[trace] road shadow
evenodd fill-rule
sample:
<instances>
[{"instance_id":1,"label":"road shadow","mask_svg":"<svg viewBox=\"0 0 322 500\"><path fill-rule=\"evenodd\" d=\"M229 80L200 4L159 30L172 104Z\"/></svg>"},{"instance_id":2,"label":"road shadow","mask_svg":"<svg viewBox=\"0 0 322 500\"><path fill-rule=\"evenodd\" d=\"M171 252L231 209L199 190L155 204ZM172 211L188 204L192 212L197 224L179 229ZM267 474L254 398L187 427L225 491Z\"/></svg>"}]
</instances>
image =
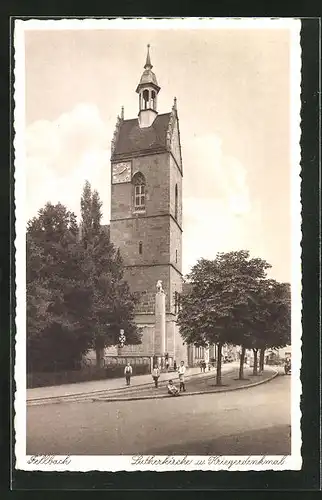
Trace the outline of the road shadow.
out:
<instances>
[{"instance_id":1,"label":"road shadow","mask_svg":"<svg viewBox=\"0 0 322 500\"><path fill-rule=\"evenodd\" d=\"M227 456L234 455L291 455L291 425L282 425L267 428L257 429L252 431L242 432L237 435L231 435L223 436L209 440L188 442L170 445L156 449L150 449L142 451L142 455L146 454L163 455L223 455Z\"/></svg>"}]
</instances>

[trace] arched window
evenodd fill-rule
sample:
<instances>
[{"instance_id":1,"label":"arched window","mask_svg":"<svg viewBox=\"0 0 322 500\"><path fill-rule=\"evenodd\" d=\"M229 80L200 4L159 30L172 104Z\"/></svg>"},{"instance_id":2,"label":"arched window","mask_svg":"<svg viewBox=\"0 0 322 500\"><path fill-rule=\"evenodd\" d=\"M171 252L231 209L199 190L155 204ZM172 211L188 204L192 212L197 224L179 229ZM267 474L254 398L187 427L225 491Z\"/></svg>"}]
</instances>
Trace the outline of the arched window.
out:
<instances>
[{"instance_id":1,"label":"arched window","mask_svg":"<svg viewBox=\"0 0 322 500\"><path fill-rule=\"evenodd\" d=\"M151 92L151 96L153 107L153 109L156 110L156 92L154 91Z\"/></svg>"},{"instance_id":2,"label":"arched window","mask_svg":"<svg viewBox=\"0 0 322 500\"><path fill-rule=\"evenodd\" d=\"M142 254L143 246L142 242L140 240L139 245L139 254Z\"/></svg>"},{"instance_id":3,"label":"arched window","mask_svg":"<svg viewBox=\"0 0 322 500\"><path fill-rule=\"evenodd\" d=\"M141 211L145 210L146 194L146 186L145 179L142 173L138 172L139 173L135 174L132 180L134 191L133 197L134 199L134 209L137 211Z\"/></svg>"},{"instance_id":4,"label":"arched window","mask_svg":"<svg viewBox=\"0 0 322 500\"><path fill-rule=\"evenodd\" d=\"M175 219L179 218L178 217L178 186L176 183L175 188Z\"/></svg>"},{"instance_id":5,"label":"arched window","mask_svg":"<svg viewBox=\"0 0 322 500\"><path fill-rule=\"evenodd\" d=\"M143 93L144 105L144 109L147 109L148 105L149 97L149 92L148 90L144 90Z\"/></svg>"}]
</instances>

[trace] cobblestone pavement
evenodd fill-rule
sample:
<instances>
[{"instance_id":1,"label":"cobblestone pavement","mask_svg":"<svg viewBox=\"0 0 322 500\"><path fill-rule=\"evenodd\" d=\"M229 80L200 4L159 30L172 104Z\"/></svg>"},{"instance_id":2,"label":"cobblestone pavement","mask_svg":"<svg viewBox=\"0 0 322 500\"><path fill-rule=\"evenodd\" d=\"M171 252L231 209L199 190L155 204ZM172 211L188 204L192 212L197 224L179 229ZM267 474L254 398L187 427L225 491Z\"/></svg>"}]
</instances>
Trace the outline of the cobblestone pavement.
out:
<instances>
[{"instance_id":1,"label":"cobblestone pavement","mask_svg":"<svg viewBox=\"0 0 322 500\"><path fill-rule=\"evenodd\" d=\"M204 394L198 396L117 402L83 402L27 407L27 454L79 455L186 454L199 454L282 455L290 453L290 377L280 375L268 383L244 390Z\"/></svg>"}]
</instances>

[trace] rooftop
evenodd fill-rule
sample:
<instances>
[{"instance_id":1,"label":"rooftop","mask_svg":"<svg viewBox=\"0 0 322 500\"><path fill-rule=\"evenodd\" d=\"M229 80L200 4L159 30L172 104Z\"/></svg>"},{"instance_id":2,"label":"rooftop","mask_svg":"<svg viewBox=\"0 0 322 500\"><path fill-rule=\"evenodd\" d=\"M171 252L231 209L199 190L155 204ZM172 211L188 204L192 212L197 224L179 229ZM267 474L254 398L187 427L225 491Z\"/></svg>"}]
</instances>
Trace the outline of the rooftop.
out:
<instances>
[{"instance_id":1,"label":"rooftop","mask_svg":"<svg viewBox=\"0 0 322 500\"><path fill-rule=\"evenodd\" d=\"M140 128L138 119L122 120L120 124L120 128L116 139L114 153L113 151L112 159L117 159L124 156L128 156L142 152L149 151L161 152L167 150L167 132L171 113L166 113L157 115L153 123L150 127Z\"/></svg>"}]
</instances>

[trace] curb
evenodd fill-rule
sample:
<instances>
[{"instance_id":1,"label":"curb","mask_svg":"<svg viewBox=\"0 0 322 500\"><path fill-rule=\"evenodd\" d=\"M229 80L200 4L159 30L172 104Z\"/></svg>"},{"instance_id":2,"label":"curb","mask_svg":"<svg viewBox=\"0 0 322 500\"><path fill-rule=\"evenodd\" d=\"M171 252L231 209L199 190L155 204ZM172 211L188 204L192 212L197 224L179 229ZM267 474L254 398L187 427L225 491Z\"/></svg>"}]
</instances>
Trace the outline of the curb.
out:
<instances>
[{"instance_id":1,"label":"curb","mask_svg":"<svg viewBox=\"0 0 322 500\"><path fill-rule=\"evenodd\" d=\"M197 396L195 395L211 394L227 392L235 391L237 390L246 389L270 382L272 380L278 375L278 371L274 371L271 376L265 379L249 384L242 385L237 387L231 387L226 389L220 390L215 390L199 391L191 392L187 394L180 394L180 397ZM111 402L134 401L169 398L170 396L167 394L159 394L161 395L135 397L135 396L130 397L126 398L111 398L107 399L99 398L91 398L92 402L104 402L108 403Z\"/></svg>"},{"instance_id":2,"label":"curb","mask_svg":"<svg viewBox=\"0 0 322 500\"><path fill-rule=\"evenodd\" d=\"M109 392L116 392L121 390L124 388L120 387L119 388L109 389L104 389L90 392L86 392L69 394L65 394L61 396L51 396L39 398L27 399L26 402L27 406L37 406L43 404L49 404L62 403L66 400L68 403L68 399L75 399L75 402L77 402L77 398L88 397L89 401L91 396L100 395L98 394ZM205 380L207 378L215 377L215 373L213 371L205 374L203 373L196 373L185 376L187 381L193 377L199 377L204 376ZM151 386L151 382L147 382L130 387L140 388L144 387ZM154 397L147 396L146 398L151 399L162 397L161 395ZM224 373L230 373L235 369L233 368ZM131 399L124 398L126 399L119 399L126 401ZM168 379L162 382L168 382ZM118 399L113 399L114 402ZM143 399L144 397L138 398Z\"/></svg>"}]
</instances>

